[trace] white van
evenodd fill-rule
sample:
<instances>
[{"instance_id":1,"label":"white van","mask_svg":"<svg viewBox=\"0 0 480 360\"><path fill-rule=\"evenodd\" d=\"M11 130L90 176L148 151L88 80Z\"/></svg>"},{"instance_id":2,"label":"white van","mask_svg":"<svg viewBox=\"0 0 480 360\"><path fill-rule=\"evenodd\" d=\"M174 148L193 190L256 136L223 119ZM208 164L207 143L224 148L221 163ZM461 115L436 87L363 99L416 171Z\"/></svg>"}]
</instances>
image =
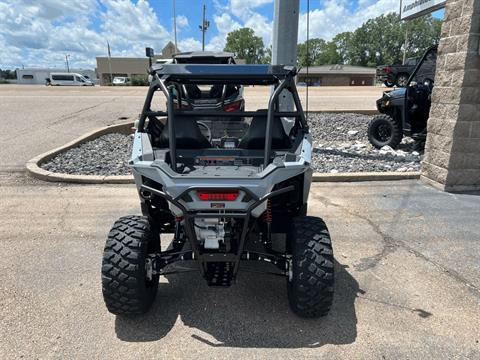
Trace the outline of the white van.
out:
<instances>
[{"instance_id":1,"label":"white van","mask_svg":"<svg viewBox=\"0 0 480 360\"><path fill-rule=\"evenodd\" d=\"M47 85L51 85L60 86L60 85L67 86L92 86L94 85L92 81L86 78L82 75L77 73L50 73L49 82L47 78Z\"/></svg>"}]
</instances>

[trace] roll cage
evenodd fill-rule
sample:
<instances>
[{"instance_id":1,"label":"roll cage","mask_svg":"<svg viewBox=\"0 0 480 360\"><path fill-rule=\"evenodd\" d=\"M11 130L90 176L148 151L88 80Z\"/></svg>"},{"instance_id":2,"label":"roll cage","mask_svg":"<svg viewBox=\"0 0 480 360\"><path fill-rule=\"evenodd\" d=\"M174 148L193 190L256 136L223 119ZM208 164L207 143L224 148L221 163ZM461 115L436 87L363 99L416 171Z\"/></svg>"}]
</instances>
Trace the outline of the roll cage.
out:
<instances>
[{"instance_id":1,"label":"roll cage","mask_svg":"<svg viewBox=\"0 0 480 360\"><path fill-rule=\"evenodd\" d=\"M190 84L203 85L207 84L240 85L272 85L274 89L271 94L268 104L263 166L265 167L269 164L272 150L272 125L277 117L297 118L304 133L308 133L308 127L306 119L295 84L294 78L297 70L293 66L269 65L236 65L210 64L206 65L192 64L155 64L150 71L150 85L144 105L139 119L138 132L146 132L146 119L153 116L166 116L168 129L170 161L172 170L177 172L175 127L173 125L176 116L239 117L237 118L265 116L255 111L242 111L234 112L216 111L182 110L182 92L179 85ZM158 89L162 91L167 100L167 111L152 111L151 105L154 94ZM291 92L296 111L280 111L279 97L283 90ZM178 97L178 102L174 103L174 97Z\"/></svg>"}]
</instances>

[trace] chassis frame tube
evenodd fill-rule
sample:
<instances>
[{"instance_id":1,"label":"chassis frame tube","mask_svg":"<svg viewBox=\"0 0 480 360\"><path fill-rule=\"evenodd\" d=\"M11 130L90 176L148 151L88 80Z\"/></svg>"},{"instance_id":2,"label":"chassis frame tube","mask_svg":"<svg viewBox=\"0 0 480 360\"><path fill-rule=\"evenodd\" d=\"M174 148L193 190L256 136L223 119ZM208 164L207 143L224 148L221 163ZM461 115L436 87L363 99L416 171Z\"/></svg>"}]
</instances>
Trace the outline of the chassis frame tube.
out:
<instances>
[{"instance_id":1,"label":"chassis frame tube","mask_svg":"<svg viewBox=\"0 0 480 360\"><path fill-rule=\"evenodd\" d=\"M209 261L229 261L234 263L232 276L235 277L238 271L240 261L244 251L245 243L249 228L249 223L251 216L251 212L265 201L275 196L294 190L293 185L270 192L259 198L254 198L255 201L243 212L227 213L209 213L205 214L190 211L182 204L178 201L179 197L175 198L164 192L146 185L142 185L139 192L146 191L163 198L177 207L182 211L184 218L184 229L195 257L200 263L201 276L205 276L206 268L205 264ZM212 217L228 217L243 218L243 222L242 231L240 235L240 241L236 253L201 254L194 228L194 221L195 217L203 216L208 214ZM190 190L196 189L198 187L192 187Z\"/></svg>"}]
</instances>

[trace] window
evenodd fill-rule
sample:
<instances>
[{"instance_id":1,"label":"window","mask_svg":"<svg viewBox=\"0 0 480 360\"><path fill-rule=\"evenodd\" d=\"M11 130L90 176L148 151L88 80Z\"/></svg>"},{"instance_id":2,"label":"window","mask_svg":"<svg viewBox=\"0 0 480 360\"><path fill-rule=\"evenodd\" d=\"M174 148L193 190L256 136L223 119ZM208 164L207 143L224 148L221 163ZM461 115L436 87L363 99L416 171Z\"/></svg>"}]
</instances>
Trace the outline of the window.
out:
<instances>
[{"instance_id":1,"label":"window","mask_svg":"<svg viewBox=\"0 0 480 360\"><path fill-rule=\"evenodd\" d=\"M61 81L72 81L74 80L74 76L72 75L53 75L51 76L52 80Z\"/></svg>"},{"instance_id":2,"label":"window","mask_svg":"<svg viewBox=\"0 0 480 360\"><path fill-rule=\"evenodd\" d=\"M34 76L30 74L26 74L28 75L24 75L23 74L22 79L26 79L30 80L34 78Z\"/></svg>"},{"instance_id":3,"label":"window","mask_svg":"<svg viewBox=\"0 0 480 360\"><path fill-rule=\"evenodd\" d=\"M417 63L417 59L407 59L407 60L405 64L406 65L411 66L415 66Z\"/></svg>"},{"instance_id":4,"label":"window","mask_svg":"<svg viewBox=\"0 0 480 360\"><path fill-rule=\"evenodd\" d=\"M427 55L424 60L421 64L413 80L418 83L422 83L427 80L434 81L435 79L437 53L435 50L431 50Z\"/></svg>"}]
</instances>

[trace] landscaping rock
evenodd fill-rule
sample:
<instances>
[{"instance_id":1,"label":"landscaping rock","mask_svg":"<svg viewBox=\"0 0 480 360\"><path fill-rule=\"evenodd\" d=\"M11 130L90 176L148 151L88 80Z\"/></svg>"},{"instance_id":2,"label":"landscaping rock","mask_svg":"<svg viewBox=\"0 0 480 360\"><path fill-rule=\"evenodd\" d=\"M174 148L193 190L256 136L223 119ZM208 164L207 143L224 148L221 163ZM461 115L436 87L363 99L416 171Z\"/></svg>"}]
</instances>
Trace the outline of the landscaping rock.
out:
<instances>
[{"instance_id":1,"label":"landscaping rock","mask_svg":"<svg viewBox=\"0 0 480 360\"><path fill-rule=\"evenodd\" d=\"M313 141L312 168L317 172L326 173L358 172L419 171L422 155L415 147L415 142L411 139L405 138L397 150L385 145L381 150L375 148L368 142L367 129L371 116L356 114L342 114L324 113L322 114L310 114L308 119ZM40 166L46 170L60 173L89 175L126 175L130 173L127 163L131 155L133 136L124 134L115 133L105 135L60 154Z\"/></svg>"}]
</instances>

